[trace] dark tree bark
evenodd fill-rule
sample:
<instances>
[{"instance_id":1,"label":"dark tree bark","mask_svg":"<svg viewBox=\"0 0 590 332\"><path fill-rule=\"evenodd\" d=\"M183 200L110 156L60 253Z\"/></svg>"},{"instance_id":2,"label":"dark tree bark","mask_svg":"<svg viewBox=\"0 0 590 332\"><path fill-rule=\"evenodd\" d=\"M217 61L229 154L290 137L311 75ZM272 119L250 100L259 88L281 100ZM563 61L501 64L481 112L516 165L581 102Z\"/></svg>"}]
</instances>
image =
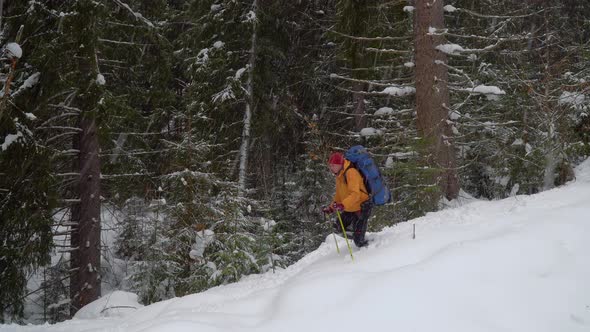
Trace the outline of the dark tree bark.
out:
<instances>
[{"instance_id":1,"label":"dark tree bark","mask_svg":"<svg viewBox=\"0 0 590 332\"><path fill-rule=\"evenodd\" d=\"M78 124L81 131L74 139L74 148L80 151L75 167L80 174L74 191L78 193L79 203L72 208L72 222L77 224L72 231L71 243L73 250L71 257L71 276L70 283L71 313L73 314L85 305L99 298L101 294L100 269L100 240L101 230L100 207L100 175L99 144L96 120L97 105L101 95L101 88L97 80L98 70L96 50L97 40L97 29L96 22L99 11L97 3L89 0L80 0L76 6L78 16L73 25L72 30L81 46L75 59L78 72L77 80L80 87L74 102L80 112Z\"/></svg>"},{"instance_id":2,"label":"dark tree bark","mask_svg":"<svg viewBox=\"0 0 590 332\"><path fill-rule=\"evenodd\" d=\"M78 224L72 231L71 246L75 249L72 253L71 260L72 273L70 283L72 302L72 314L85 305L99 298L101 293L100 282L100 234L101 230L100 209L100 164L98 154L99 149L96 123L93 117L82 117L79 124L82 131L75 140L74 148L80 149L78 164L80 175L77 186L80 202L72 210L72 220Z\"/></svg>"},{"instance_id":3,"label":"dark tree bark","mask_svg":"<svg viewBox=\"0 0 590 332\"><path fill-rule=\"evenodd\" d=\"M415 0L415 54L416 66L415 70L416 86L416 101L417 123L418 133L429 143L429 156L428 161L430 166L440 170L436 176L436 180L446 198L453 199L458 196L459 186L457 174L454 147L451 128L448 122L449 93L447 84L448 80L447 59L446 54L435 49L437 45L444 43L442 37L428 32L431 27L439 30L444 28L443 1L439 0Z\"/></svg>"}]
</instances>

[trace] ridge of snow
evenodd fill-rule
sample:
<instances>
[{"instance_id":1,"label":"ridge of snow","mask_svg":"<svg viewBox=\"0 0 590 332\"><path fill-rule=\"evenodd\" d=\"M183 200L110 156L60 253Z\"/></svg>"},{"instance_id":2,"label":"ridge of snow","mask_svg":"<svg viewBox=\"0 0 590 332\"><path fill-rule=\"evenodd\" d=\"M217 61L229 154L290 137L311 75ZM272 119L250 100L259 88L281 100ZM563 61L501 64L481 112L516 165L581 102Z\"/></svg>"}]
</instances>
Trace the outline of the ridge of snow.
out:
<instances>
[{"instance_id":1,"label":"ridge of snow","mask_svg":"<svg viewBox=\"0 0 590 332\"><path fill-rule=\"evenodd\" d=\"M122 317L130 315L143 306L138 303L138 296L132 293L120 291L115 291L103 296L97 300L90 303L82 308L74 315L74 319L95 319L107 317Z\"/></svg>"}]
</instances>

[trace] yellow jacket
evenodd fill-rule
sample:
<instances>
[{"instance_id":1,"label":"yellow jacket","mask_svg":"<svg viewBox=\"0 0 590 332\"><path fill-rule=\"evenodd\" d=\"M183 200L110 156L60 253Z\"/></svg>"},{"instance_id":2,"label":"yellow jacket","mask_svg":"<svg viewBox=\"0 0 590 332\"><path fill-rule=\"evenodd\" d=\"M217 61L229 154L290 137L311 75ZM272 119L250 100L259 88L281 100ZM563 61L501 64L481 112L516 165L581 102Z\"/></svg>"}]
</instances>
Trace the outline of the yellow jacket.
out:
<instances>
[{"instance_id":1,"label":"yellow jacket","mask_svg":"<svg viewBox=\"0 0 590 332\"><path fill-rule=\"evenodd\" d=\"M345 160L342 170L336 175L336 192L334 198L334 202L343 204L345 212L355 212L361 210L361 204L369 199L368 192L364 184L363 178L359 171L352 166L350 161ZM346 173L346 182L344 177Z\"/></svg>"}]
</instances>

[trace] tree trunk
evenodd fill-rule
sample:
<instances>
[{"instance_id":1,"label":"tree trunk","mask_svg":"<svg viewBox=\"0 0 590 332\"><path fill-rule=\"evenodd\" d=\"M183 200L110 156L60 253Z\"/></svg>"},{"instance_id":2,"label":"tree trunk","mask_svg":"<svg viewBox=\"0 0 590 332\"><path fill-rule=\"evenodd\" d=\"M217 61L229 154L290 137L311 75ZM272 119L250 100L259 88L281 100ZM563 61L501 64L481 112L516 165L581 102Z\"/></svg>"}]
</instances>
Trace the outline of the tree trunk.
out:
<instances>
[{"instance_id":1,"label":"tree trunk","mask_svg":"<svg viewBox=\"0 0 590 332\"><path fill-rule=\"evenodd\" d=\"M544 90L541 96L541 111L543 115L543 122L547 124L547 139L545 145L545 165L543 181L543 190L548 190L554 188L556 176L555 175L557 167L560 162L559 154L558 150L560 145L557 130L557 122L559 117L555 115L555 110L560 108L552 103L551 96L550 85L555 79L555 75L558 75L559 70L552 66L552 60L550 42L551 31L549 29L549 25L547 13L543 11L544 31L544 48L541 62L543 65L539 72L544 72L544 79L541 80Z\"/></svg>"},{"instance_id":2,"label":"tree trunk","mask_svg":"<svg viewBox=\"0 0 590 332\"><path fill-rule=\"evenodd\" d=\"M99 9L96 2L88 0L80 0L74 7L79 14L79 18L74 22L71 33L75 34L79 45L83 45L76 56L77 75L76 80L79 90L74 102L76 107L80 110L78 125L81 131L74 139L74 149L80 150L75 167L79 173L78 181L75 185L75 191L78 195L79 201L72 209L72 222L77 224L72 231L71 246L72 244L70 286L71 308L72 315L85 305L99 298L101 294L100 267L101 252L100 243L101 228L100 207L100 175L99 144L96 120L96 112L102 89L97 82L98 69L96 49L98 33L96 23Z\"/></svg>"},{"instance_id":3,"label":"tree trunk","mask_svg":"<svg viewBox=\"0 0 590 332\"><path fill-rule=\"evenodd\" d=\"M429 144L429 154L428 161L430 166L440 170L436 176L436 180L442 192L448 200L458 197L459 186L457 174L454 147L452 139L452 131L448 121L449 93L447 84L448 74L446 65L447 59L445 54L435 49L436 46L443 43L443 37L428 33L431 27L439 30L444 28L443 1L421 0L415 0L415 54L416 66L415 70L417 126L418 132Z\"/></svg>"},{"instance_id":4,"label":"tree trunk","mask_svg":"<svg viewBox=\"0 0 590 332\"><path fill-rule=\"evenodd\" d=\"M80 202L72 210L72 220L78 224L72 231L71 245L74 250L71 256L71 263L72 271L70 285L72 304L72 314L85 305L99 298L101 293L100 280L100 235L101 231L100 208L100 165L98 153L99 149L96 123L93 117L82 117L79 124L82 131L75 140L74 148L79 150L78 167L80 174L77 186Z\"/></svg>"},{"instance_id":5,"label":"tree trunk","mask_svg":"<svg viewBox=\"0 0 590 332\"><path fill-rule=\"evenodd\" d=\"M247 85L246 89L248 93L247 97L242 135L242 140L240 150L240 158L238 182L239 195L241 196L244 192L246 187L248 160L248 152L250 140L250 133L252 117L252 112L254 108L254 99L253 78L256 61L257 39L257 23L258 17L256 17L253 23L251 41L251 42L248 77ZM257 15L258 0L253 0L252 11Z\"/></svg>"}]
</instances>

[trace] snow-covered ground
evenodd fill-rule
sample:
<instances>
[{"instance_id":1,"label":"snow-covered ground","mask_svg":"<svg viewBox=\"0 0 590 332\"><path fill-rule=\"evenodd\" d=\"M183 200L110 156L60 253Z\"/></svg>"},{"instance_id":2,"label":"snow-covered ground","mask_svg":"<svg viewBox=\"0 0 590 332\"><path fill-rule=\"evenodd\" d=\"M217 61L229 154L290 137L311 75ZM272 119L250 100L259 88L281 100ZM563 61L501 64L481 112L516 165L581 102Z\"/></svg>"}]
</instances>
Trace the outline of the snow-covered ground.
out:
<instances>
[{"instance_id":1,"label":"snow-covered ground","mask_svg":"<svg viewBox=\"0 0 590 332\"><path fill-rule=\"evenodd\" d=\"M122 298L126 309L106 315L104 309L111 304L104 300L83 313L86 318L103 311L102 318L77 319L54 325L28 326L0 325L0 331L230 331L420 331L453 332L498 331L539 332L590 331L590 159L577 168L577 180L563 187L530 196L518 196L499 201L472 201L370 235L372 242L369 248L354 251L355 262L350 259L343 239L339 240L341 254L336 253L334 240L330 235L320 248L289 268L273 273L251 276L238 283L214 288L205 292L133 309L132 297L119 294L112 298ZM416 239L412 239L412 224L416 225Z\"/></svg>"}]
</instances>

